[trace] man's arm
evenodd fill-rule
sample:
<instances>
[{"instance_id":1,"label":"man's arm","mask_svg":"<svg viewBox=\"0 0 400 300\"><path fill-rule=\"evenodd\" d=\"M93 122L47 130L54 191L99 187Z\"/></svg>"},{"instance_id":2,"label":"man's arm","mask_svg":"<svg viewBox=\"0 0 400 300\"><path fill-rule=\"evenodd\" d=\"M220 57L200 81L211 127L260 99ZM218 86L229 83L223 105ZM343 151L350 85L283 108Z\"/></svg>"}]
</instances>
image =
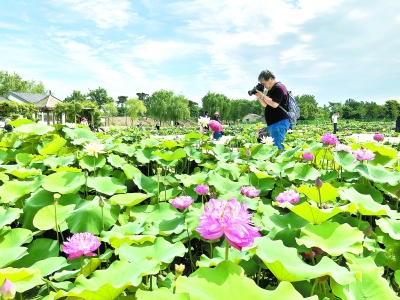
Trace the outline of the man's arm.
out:
<instances>
[{"instance_id":1,"label":"man's arm","mask_svg":"<svg viewBox=\"0 0 400 300\"><path fill-rule=\"evenodd\" d=\"M261 92L259 91L257 91L256 94L262 106L265 107L268 105L274 108L277 108L279 105L279 103L273 101L272 99Z\"/></svg>"}]
</instances>

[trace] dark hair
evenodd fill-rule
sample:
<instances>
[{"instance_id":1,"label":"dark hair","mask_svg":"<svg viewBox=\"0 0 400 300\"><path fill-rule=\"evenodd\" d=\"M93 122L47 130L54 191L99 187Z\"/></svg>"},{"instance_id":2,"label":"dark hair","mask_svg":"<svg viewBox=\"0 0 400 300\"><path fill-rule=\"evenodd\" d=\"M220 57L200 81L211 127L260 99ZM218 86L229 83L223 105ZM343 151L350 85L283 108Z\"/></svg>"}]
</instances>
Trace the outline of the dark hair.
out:
<instances>
[{"instance_id":1,"label":"dark hair","mask_svg":"<svg viewBox=\"0 0 400 300\"><path fill-rule=\"evenodd\" d=\"M258 80L259 82L261 78L262 78L267 81L268 80L271 78L275 79L275 78L274 74L270 71L266 69L262 71L261 72L259 76L258 75Z\"/></svg>"}]
</instances>

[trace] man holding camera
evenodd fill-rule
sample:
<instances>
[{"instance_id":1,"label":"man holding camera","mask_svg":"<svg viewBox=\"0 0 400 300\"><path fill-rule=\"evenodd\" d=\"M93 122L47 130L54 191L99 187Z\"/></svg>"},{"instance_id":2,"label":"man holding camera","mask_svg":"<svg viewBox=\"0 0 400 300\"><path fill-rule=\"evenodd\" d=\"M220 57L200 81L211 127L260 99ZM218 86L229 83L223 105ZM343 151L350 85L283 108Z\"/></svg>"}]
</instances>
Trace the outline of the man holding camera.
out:
<instances>
[{"instance_id":1,"label":"man holding camera","mask_svg":"<svg viewBox=\"0 0 400 300\"><path fill-rule=\"evenodd\" d=\"M279 107L281 105L288 112L288 92L285 86L279 82L277 82L273 73L268 70L263 70L258 77L260 84L254 89L254 93L258 98L262 106L265 107L264 114L270 136L274 139L274 143L278 148L280 150L284 150L283 142L287 131L289 129L290 123L289 116L283 109ZM268 90L267 96L263 92L263 88ZM249 93L253 91L249 91Z\"/></svg>"}]
</instances>

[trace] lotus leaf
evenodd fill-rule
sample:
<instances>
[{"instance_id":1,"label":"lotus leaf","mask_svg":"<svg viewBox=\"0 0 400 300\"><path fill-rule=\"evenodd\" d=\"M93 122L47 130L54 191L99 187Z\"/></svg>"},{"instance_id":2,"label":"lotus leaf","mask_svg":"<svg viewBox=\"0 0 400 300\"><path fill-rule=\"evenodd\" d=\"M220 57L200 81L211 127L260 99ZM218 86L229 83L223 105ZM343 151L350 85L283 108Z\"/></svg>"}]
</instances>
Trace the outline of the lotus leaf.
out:
<instances>
[{"instance_id":1,"label":"lotus leaf","mask_svg":"<svg viewBox=\"0 0 400 300\"><path fill-rule=\"evenodd\" d=\"M334 187L329 183L323 183L318 192L318 188L314 185L310 186L303 185L297 188L297 192L302 193L308 197L310 199L317 203L322 203L330 201L335 201L337 196L339 196L338 189ZM320 192L321 199L319 198L319 194Z\"/></svg>"},{"instance_id":2,"label":"lotus leaf","mask_svg":"<svg viewBox=\"0 0 400 300\"><path fill-rule=\"evenodd\" d=\"M363 247L362 243L364 239L364 235L358 228L354 228L346 224L339 225L339 223L331 222L326 222L319 225L310 224L301 230L300 238L296 239L297 243L300 245L304 245L309 248L318 247L332 256L339 256L346 252L361 254L363 251Z\"/></svg>"},{"instance_id":3,"label":"lotus leaf","mask_svg":"<svg viewBox=\"0 0 400 300\"><path fill-rule=\"evenodd\" d=\"M105 166L106 162L106 159L104 155L100 154L99 154L97 158L94 156L84 156L79 162L79 166L83 169L88 169L89 171L93 171L101 168Z\"/></svg>"},{"instance_id":4,"label":"lotus leaf","mask_svg":"<svg viewBox=\"0 0 400 300\"><path fill-rule=\"evenodd\" d=\"M345 268L338 265L331 259L326 256L324 256L318 264L314 266L309 265L299 258L296 249L284 246L282 241L273 241L266 237L256 238L253 246L249 251L256 254L263 262L272 273L276 276L279 281L286 281L293 282L312 279L328 275L334 279L337 282L344 285L352 282L357 279L361 279L358 272L350 272Z\"/></svg>"},{"instance_id":5,"label":"lotus leaf","mask_svg":"<svg viewBox=\"0 0 400 300\"><path fill-rule=\"evenodd\" d=\"M126 193L127 189L127 187L123 184L116 178L112 177L88 177L87 182L88 187L92 188L98 192L101 193L111 196L117 193Z\"/></svg>"},{"instance_id":6,"label":"lotus leaf","mask_svg":"<svg viewBox=\"0 0 400 300\"><path fill-rule=\"evenodd\" d=\"M45 238L38 238L28 245L28 254L17 261L16 261L10 266L17 268L27 267L31 267L35 263L41 260L46 259L50 257L55 257L59 256L59 245L57 241Z\"/></svg>"},{"instance_id":7,"label":"lotus leaf","mask_svg":"<svg viewBox=\"0 0 400 300\"><path fill-rule=\"evenodd\" d=\"M48 155L57 154L64 146L67 142L64 138L57 136L56 135L55 139L45 145L44 146L39 152L42 155Z\"/></svg>"},{"instance_id":8,"label":"lotus leaf","mask_svg":"<svg viewBox=\"0 0 400 300\"><path fill-rule=\"evenodd\" d=\"M297 164L296 164L291 172L288 172L287 177L288 175L289 180L293 181L296 180L304 181L315 180L319 177L321 176L320 172L313 167L308 164L304 163L299 163Z\"/></svg>"},{"instance_id":9,"label":"lotus leaf","mask_svg":"<svg viewBox=\"0 0 400 300\"><path fill-rule=\"evenodd\" d=\"M66 219L74 209L75 205L73 204L65 206L61 205L57 205L51 204L40 209L36 214L33 220L33 224L36 228L40 230L44 230L57 229L56 226L59 227ZM57 224L54 222L57 221Z\"/></svg>"},{"instance_id":10,"label":"lotus leaf","mask_svg":"<svg viewBox=\"0 0 400 300\"><path fill-rule=\"evenodd\" d=\"M0 207L0 217L1 215L0 222L0 228L1 228L6 225L10 224L15 221L19 217L22 212L22 210L18 208L8 208L6 209L1 206Z\"/></svg>"},{"instance_id":11,"label":"lotus leaf","mask_svg":"<svg viewBox=\"0 0 400 300\"><path fill-rule=\"evenodd\" d=\"M0 235L0 250L9 248L14 247L18 247L26 243L28 243L32 241L32 237L33 233L30 230L22 228L14 228L10 230L5 232L5 233Z\"/></svg>"},{"instance_id":12,"label":"lotus leaf","mask_svg":"<svg viewBox=\"0 0 400 300\"><path fill-rule=\"evenodd\" d=\"M14 283L17 292L21 293L31 289L36 286L44 284L41 278L39 269L21 268L22 269L9 268L0 269L0 281L3 283L6 278Z\"/></svg>"},{"instance_id":13,"label":"lotus leaf","mask_svg":"<svg viewBox=\"0 0 400 300\"><path fill-rule=\"evenodd\" d=\"M389 236L395 240L400 240L400 221L398 220L393 220L386 218L382 218L378 220L377 219L376 223L380 228L382 231L383 232L389 234Z\"/></svg>"},{"instance_id":14,"label":"lotus leaf","mask_svg":"<svg viewBox=\"0 0 400 300\"><path fill-rule=\"evenodd\" d=\"M272 299L287 300L307 299L312 300L318 300L317 296L305 298L299 294L289 282L281 282L275 290L271 291L258 287L254 281L245 276L242 268L229 261L223 261L215 268L208 268L202 267L188 277L184 276L180 276L176 282L176 289L177 293L189 293L190 299L195 300L215 299L216 295L222 296L226 299L235 300L249 299L256 300Z\"/></svg>"},{"instance_id":15,"label":"lotus leaf","mask_svg":"<svg viewBox=\"0 0 400 300\"><path fill-rule=\"evenodd\" d=\"M11 248L0 249L0 268L4 268L5 267L16 261L20 259L24 256L28 254L27 249L26 247L9 247ZM1 273L1 269L0 270Z\"/></svg>"},{"instance_id":16,"label":"lotus leaf","mask_svg":"<svg viewBox=\"0 0 400 300\"><path fill-rule=\"evenodd\" d=\"M374 182L381 183L387 183L393 186L399 184L400 178L400 172L396 171L388 171L385 167L381 166L374 166L367 164L369 165L361 165L357 166L354 170L358 172L363 176L368 179Z\"/></svg>"},{"instance_id":17,"label":"lotus leaf","mask_svg":"<svg viewBox=\"0 0 400 300\"><path fill-rule=\"evenodd\" d=\"M20 181L14 180L12 181L6 182L1 186L0 187L0 203L13 203L18 200L18 199L31 192L34 186L34 182L30 181Z\"/></svg>"},{"instance_id":18,"label":"lotus leaf","mask_svg":"<svg viewBox=\"0 0 400 300\"><path fill-rule=\"evenodd\" d=\"M139 289L136 294L136 296L137 300L160 300L164 299L177 300L189 300L190 298L188 294L187 293L177 294L173 294L166 288L160 288L154 291L146 291Z\"/></svg>"},{"instance_id":19,"label":"lotus leaf","mask_svg":"<svg viewBox=\"0 0 400 300\"><path fill-rule=\"evenodd\" d=\"M30 124L25 124L20 126L15 129L15 132L20 133L25 133L37 135L44 135L55 130L55 128L50 126L40 124L32 123Z\"/></svg>"},{"instance_id":20,"label":"lotus leaf","mask_svg":"<svg viewBox=\"0 0 400 300\"><path fill-rule=\"evenodd\" d=\"M49 175L43 179L42 184L43 188L51 192L63 194L76 193L86 182L86 178L84 173L66 172L60 172L59 173L55 173Z\"/></svg>"},{"instance_id":21,"label":"lotus leaf","mask_svg":"<svg viewBox=\"0 0 400 300\"><path fill-rule=\"evenodd\" d=\"M74 163L76 159L76 157L75 155L71 155L69 156L50 156L45 159L44 159L43 163L46 165L50 166L51 168L55 168L59 166L67 166Z\"/></svg>"},{"instance_id":22,"label":"lotus leaf","mask_svg":"<svg viewBox=\"0 0 400 300\"><path fill-rule=\"evenodd\" d=\"M125 159L118 155L113 154L109 154L108 158L107 156L107 161L113 166L116 168L121 168L128 162Z\"/></svg>"}]
</instances>

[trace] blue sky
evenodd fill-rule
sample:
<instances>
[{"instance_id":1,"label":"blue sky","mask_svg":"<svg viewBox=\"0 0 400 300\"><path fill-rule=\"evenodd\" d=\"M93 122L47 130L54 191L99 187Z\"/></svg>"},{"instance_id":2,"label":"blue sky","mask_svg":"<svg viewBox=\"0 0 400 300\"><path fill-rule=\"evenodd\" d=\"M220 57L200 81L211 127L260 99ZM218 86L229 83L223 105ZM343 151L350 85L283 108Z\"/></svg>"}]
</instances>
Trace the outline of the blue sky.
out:
<instances>
[{"instance_id":1,"label":"blue sky","mask_svg":"<svg viewBox=\"0 0 400 300\"><path fill-rule=\"evenodd\" d=\"M171 90L201 104L201 98L209 91L226 95L230 99L253 99L246 94L256 84L260 70L269 69L295 95L309 94L314 96L320 106L333 102L343 102L350 98L359 101L374 101L381 104L390 99L400 100L400 0L300 0L296 1L282 0L189 0L185 1L131 0L0 0L0 70L18 73L23 79L41 80L54 95L62 100L76 90L86 93L91 89L102 87L114 98L120 95L135 97L138 92L152 93L160 89Z\"/></svg>"}]
</instances>

